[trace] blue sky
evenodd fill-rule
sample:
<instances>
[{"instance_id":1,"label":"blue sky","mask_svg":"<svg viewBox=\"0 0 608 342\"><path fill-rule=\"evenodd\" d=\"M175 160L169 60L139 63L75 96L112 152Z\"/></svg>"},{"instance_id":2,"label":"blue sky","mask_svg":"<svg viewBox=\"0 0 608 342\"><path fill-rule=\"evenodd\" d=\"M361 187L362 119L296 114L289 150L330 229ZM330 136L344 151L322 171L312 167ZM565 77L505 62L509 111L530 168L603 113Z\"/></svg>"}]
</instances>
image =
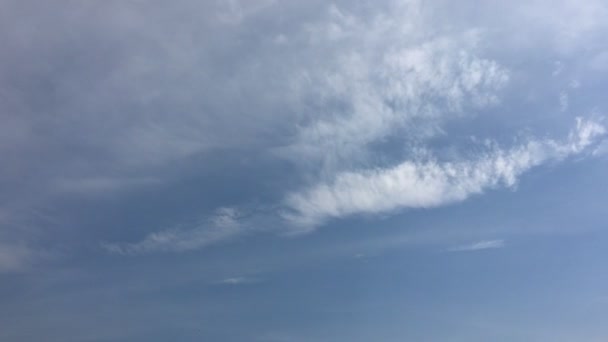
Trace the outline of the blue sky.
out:
<instances>
[{"instance_id":1,"label":"blue sky","mask_svg":"<svg viewBox=\"0 0 608 342\"><path fill-rule=\"evenodd\" d=\"M76 1L0 0L0 286L0 341L258 341L262 342L335 341L605 341L608 337L607 208L608 198L608 124L606 120L608 79L608 4L599 0L519 1L504 2L389 0L372 1L186 0L171 1L141 0Z\"/></svg>"}]
</instances>

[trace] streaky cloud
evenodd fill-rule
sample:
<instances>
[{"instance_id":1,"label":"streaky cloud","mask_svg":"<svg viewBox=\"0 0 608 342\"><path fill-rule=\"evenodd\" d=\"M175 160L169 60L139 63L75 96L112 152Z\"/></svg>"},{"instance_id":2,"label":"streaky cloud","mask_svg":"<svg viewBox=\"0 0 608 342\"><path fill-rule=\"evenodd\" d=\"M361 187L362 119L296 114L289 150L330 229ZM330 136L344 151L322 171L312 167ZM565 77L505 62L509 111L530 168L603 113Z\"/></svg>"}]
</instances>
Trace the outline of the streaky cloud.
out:
<instances>
[{"instance_id":1,"label":"streaky cloud","mask_svg":"<svg viewBox=\"0 0 608 342\"><path fill-rule=\"evenodd\" d=\"M102 247L111 253L131 255L136 254L141 254L153 252L181 252L193 250L201 248L233 238L245 232L245 229L239 221L239 212L235 208L224 207L216 210L215 214L211 218L203 220L192 227L178 227L151 233L139 242L129 243L103 243Z\"/></svg>"},{"instance_id":2,"label":"streaky cloud","mask_svg":"<svg viewBox=\"0 0 608 342\"><path fill-rule=\"evenodd\" d=\"M565 141L560 142L549 139L531 139L527 143L504 150L494 145L484 154L468 160L446 161L442 162L431 158L424 160L407 160L393 167L341 172L331 181L318 184L287 196L284 204L291 210L285 214L286 219L303 230L311 230L332 218L338 218L360 213L379 213L408 208L430 208L465 200L469 197L500 186L513 187L523 173L539 165L552 161L560 161L570 156L580 154L606 132L601 123L577 118L575 127Z\"/></svg>"},{"instance_id":3,"label":"streaky cloud","mask_svg":"<svg viewBox=\"0 0 608 342\"><path fill-rule=\"evenodd\" d=\"M485 241L480 241L470 244L458 246L449 249L448 251L453 252L457 252L476 251L480 250L493 249L504 248L506 244L504 240L483 240Z\"/></svg>"},{"instance_id":4,"label":"streaky cloud","mask_svg":"<svg viewBox=\"0 0 608 342\"><path fill-rule=\"evenodd\" d=\"M215 284L220 285L238 285L253 284L261 282L261 279L252 277L240 276L236 277L232 277L223 279L222 280L215 283Z\"/></svg>"}]
</instances>

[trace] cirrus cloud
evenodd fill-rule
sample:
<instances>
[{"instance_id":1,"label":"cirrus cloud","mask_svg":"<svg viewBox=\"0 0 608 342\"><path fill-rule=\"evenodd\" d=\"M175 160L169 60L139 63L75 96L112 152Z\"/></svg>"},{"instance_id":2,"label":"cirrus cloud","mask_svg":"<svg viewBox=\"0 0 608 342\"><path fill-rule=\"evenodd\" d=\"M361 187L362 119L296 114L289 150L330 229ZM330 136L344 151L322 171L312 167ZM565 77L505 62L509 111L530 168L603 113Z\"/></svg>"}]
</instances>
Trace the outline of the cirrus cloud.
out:
<instances>
[{"instance_id":1,"label":"cirrus cloud","mask_svg":"<svg viewBox=\"0 0 608 342\"><path fill-rule=\"evenodd\" d=\"M545 140L531 140L526 143L506 150L493 146L484 154L470 160L448 161L441 162L433 159L425 160L407 160L393 167L343 172L336 175L332 180L289 195L286 200L286 205L292 210L285 214L288 220L304 228L312 228L331 218L337 218L359 213L378 213L407 208L429 208L461 201L473 195L501 186L511 187L515 185L520 175L534 167L550 161L557 161L581 153L607 131L604 126L594 121L584 121L578 117L576 126L565 141Z\"/></svg>"}]
</instances>

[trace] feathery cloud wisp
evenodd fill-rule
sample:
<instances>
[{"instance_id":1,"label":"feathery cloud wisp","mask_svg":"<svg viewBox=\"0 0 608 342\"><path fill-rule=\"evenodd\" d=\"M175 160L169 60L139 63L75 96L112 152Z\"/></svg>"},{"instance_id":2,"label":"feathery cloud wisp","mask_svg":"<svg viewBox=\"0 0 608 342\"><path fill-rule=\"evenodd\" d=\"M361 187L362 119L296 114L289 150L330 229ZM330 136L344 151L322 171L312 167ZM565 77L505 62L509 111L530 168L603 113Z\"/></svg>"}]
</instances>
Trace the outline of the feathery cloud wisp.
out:
<instances>
[{"instance_id":1,"label":"feathery cloud wisp","mask_svg":"<svg viewBox=\"0 0 608 342\"><path fill-rule=\"evenodd\" d=\"M454 252L476 251L480 250L491 249L505 248L505 240L485 240L466 245L463 245L451 248L447 251Z\"/></svg>"},{"instance_id":2,"label":"feathery cloud wisp","mask_svg":"<svg viewBox=\"0 0 608 342\"><path fill-rule=\"evenodd\" d=\"M104 243L103 246L109 252L121 254L140 254L159 251L166 251L177 252L198 249L209 245L227 240L244 233L244 228L239 221L239 212L233 208L219 208L211 218L203 221L193 227L181 228L177 228L151 233L142 240L134 243Z\"/></svg>"},{"instance_id":3,"label":"feathery cloud wisp","mask_svg":"<svg viewBox=\"0 0 608 342\"><path fill-rule=\"evenodd\" d=\"M515 185L519 176L531 168L552 160L561 160L569 156L583 152L597 138L605 133L605 128L599 123L592 121L584 121L578 118L575 128L564 143L551 140L531 140L527 143L507 150L493 148L484 155L471 160L448 162L408 160L391 168L344 172L338 174L331 182L318 184L288 196L285 203L291 210L286 216L288 220L305 229L311 229L330 218L337 218L359 213L376 213L405 208L423 208L434 207L464 200L470 196L502 185L510 187Z\"/></svg>"},{"instance_id":4,"label":"feathery cloud wisp","mask_svg":"<svg viewBox=\"0 0 608 342\"><path fill-rule=\"evenodd\" d=\"M237 277L234 277L222 279L222 280L216 283L216 284L223 285L237 285L250 284L259 283L261 280L258 278L241 276Z\"/></svg>"}]
</instances>

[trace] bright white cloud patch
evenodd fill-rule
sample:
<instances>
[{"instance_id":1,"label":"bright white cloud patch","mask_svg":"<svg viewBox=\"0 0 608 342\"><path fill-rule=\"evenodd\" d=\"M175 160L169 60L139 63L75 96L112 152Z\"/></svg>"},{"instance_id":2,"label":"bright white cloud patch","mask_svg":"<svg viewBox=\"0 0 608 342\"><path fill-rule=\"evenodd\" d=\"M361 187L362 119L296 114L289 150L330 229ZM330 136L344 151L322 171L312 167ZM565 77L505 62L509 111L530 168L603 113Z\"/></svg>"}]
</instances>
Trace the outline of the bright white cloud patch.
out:
<instances>
[{"instance_id":1,"label":"bright white cloud patch","mask_svg":"<svg viewBox=\"0 0 608 342\"><path fill-rule=\"evenodd\" d=\"M310 102L319 108L310 121L299 129L292 145L287 148L288 155L299 161L320 162L326 167L340 168L341 164L360 158L368 145L394 135L424 137L436 133L438 125L447 120L466 115L465 109L481 108L498 103L500 92L509 81L510 72L496 61L479 56L479 42L482 35L481 31L472 29L439 34L429 25L433 17L424 10L419 1L391 2L386 12L381 11L370 18L352 13L335 6L330 7L326 21L311 25L308 36L311 48L320 51L319 55L311 57L318 63L304 65L293 72L292 81L294 92L303 103Z\"/></svg>"},{"instance_id":2,"label":"bright white cloud patch","mask_svg":"<svg viewBox=\"0 0 608 342\"><path fill-rule=\"evenodd\" d=\"M506 150L494 147L485 153L470 160L450 161L443 162L434 160L407 160L393 167L344 172L338 173L332 181L315 185L301 192L291 194L286 200L286 205L293 211L285 216L298 226L311 228L330 218L337 218L359 213L379 213L405 208L429 208L464 200L470 196L501 185L509 187L514 185L521 174L533 167L552 160L561 160L571 155L581 153L599 136L605 133L605 128L596 122L578 119L576 127L565 141L559 142L552 140L531 140L526 143Z\"/></svg>"}]
</instances>

